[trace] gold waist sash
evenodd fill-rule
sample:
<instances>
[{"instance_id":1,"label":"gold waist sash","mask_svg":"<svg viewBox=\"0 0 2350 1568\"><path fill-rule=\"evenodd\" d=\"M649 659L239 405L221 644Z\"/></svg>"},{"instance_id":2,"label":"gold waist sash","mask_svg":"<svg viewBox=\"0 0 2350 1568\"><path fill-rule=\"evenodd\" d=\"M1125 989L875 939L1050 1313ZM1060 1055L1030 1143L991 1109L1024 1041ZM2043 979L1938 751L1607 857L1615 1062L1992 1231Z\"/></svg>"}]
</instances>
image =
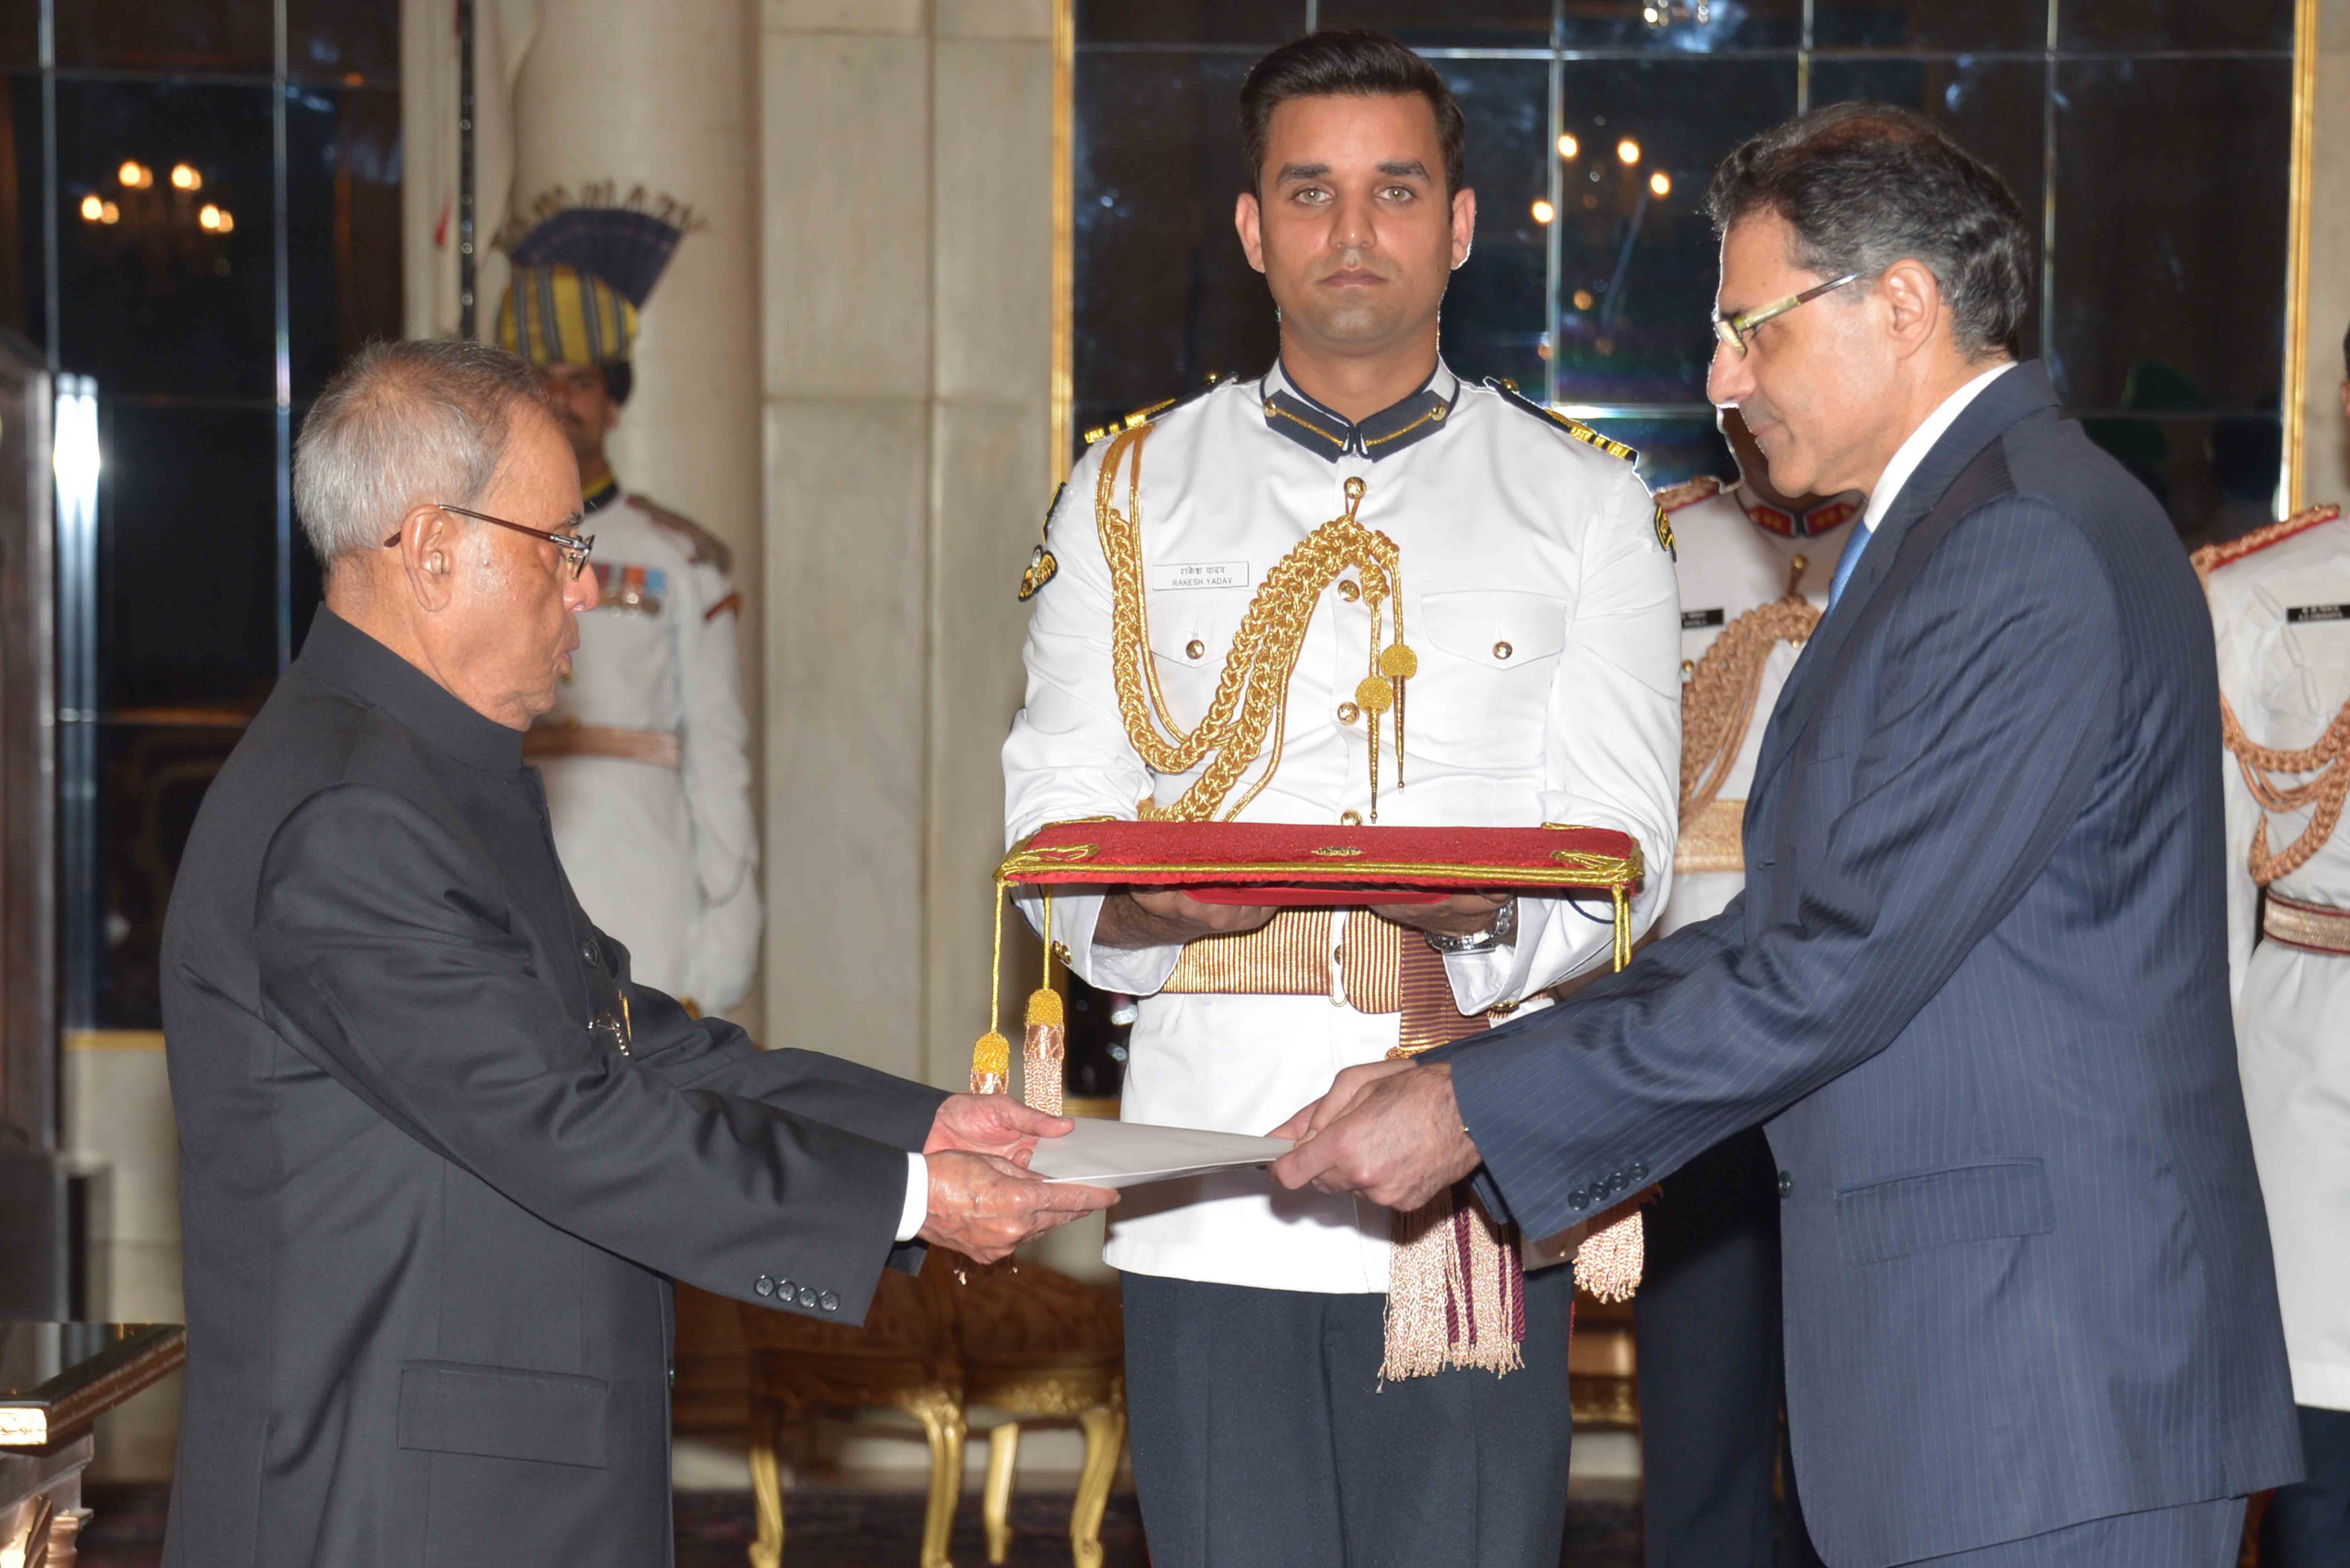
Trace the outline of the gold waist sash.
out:
<instances>
[{"instance_id":1,"label":"gold waist sash","mask_svg":"<svg viewBox=\"0 0 2350 1568\"><path fill-rule=\"evenodd\" d=\"M2282 898L2272 890L2267 897L2262 925L2265 935L2286 944L2329 954L2350 956L2350 912Z\"/></svg>"},{"instance_id":2,"label":"gold waist sash","mask_svg":"<svg viewBox=\"0 0 2350 1568\"><path fill-rule=\"evenodd\" d=\"M1188 944L1162 992L1187 994L1314 995L1342 999L1362 1013L1387 1013L1401 1010L1399 981L1402 928L1366 912L1353 913L1334 945L1332 910L1291 909L1279 912L1269 924L1251 932L1201 939Z\"/></svg>"},{"instance_id":3,"label":"gold waist sash","mask_svg":"<svg viewBox=\"0 0 2350 1568\"><path fill-rule=\"evenodd\" d=\"M1676 870L1685 874L1743 871L1742 846L1743 800L1711 799L1688 815L1682 822L1674 857Z\"/></svg>"},{"instance_id":4,"label":"gold waist sash","mask_svg":"<svg viewBox=\"0 0 2350 1568\"><path fill-rule=\"evenodd\" d=\"M595 755L613 757L672 769L681 766L681 745L677 735L671 732L605 726L554 725L529 730L525 736L524 755L534 760L554 756Z\"/></svg>"}]
</instances>

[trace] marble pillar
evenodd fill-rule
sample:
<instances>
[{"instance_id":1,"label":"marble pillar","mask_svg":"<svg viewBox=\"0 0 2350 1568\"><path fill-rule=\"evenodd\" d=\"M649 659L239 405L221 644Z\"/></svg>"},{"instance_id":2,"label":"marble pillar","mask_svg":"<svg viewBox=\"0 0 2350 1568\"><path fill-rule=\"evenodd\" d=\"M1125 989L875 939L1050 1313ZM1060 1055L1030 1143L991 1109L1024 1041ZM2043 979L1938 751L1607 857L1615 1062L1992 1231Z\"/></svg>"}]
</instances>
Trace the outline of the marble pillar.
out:
<instances>
[{"instance_id":1,"label":"marble pillar","mask_svg":"<svg viewBox=\"0 0 2350 1568\"><path fill-rule=\"evenodd\" d=\"M2344 334L2350 327L2350 0L2318 0L2307 308L2302 334L2306 369L2301 412L2304 421L2298 504L2350 503L2350 425L2342 413L2341 390L2345 377Z\"/></svg>"}]
</instances>

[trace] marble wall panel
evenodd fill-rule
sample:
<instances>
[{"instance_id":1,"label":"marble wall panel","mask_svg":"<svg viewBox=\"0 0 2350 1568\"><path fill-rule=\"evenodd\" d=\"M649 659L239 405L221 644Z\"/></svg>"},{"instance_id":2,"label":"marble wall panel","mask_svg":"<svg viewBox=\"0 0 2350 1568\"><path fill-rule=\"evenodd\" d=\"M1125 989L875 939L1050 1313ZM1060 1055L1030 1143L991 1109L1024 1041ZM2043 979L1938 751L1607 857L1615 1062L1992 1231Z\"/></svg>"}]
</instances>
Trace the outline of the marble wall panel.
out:
<instances>
[{"instance_id":1,"label":"marble wall panel","mask_svg":"<svg viewBox=\"0 0 2350 1568\"><path fill-rule=\"evenodd\" d=\"M940 398L1015 400L1037 398L1050 375L1051 294L1051 61L1048 43L943 39L936 45L934 144L935 206L932 265L936 329L934 386Z\"/></svg>"},{"instance_id":2,"label":"marble wall panel","mask_svg":"<svg viewBox=\"0 0 2350 1568\"><path fill-rule=\"evenodd\" d=\"M762 24L765 30L777 32L916 35L923 32L927 20L925 0L763 0Z\"/></svg>"},{"instance_id":3,"label":"marble wall panel","mask_svg":"<svg viewBox=\"0 0 2350 1568\"><path fill-rule=\"evenodd\" d=\"M937 37L983 37L1032 39L1049 42L1052 35L1054 0L937 0L932 31Z\"/></svg>"},{"instance_id":4,"label":"marble wall panel","mask_svg":"<svg viewBox=\"0 0 2350 1568\"><path fill-rule=\"evenodd\" d=\"M941 1054L935 1083L960 1086L969 1064L960 1053L982 1030L990 954L993 874L1003 848L1001 747L1024 688L1020 658L1029 608L1017 600L1017 583L1035 543L1047 493L1042 481L1046 412L1040 399L1023 404L940 403L933 420L930 623L930 751L927 857L931 888L927 945L931 1017L926 1033ZM1007 943L1006 1030L1016 1033L1019 1002L1035 983L1037 949L1009 919L1006 931L1024 940Z\"/></svg>"},{"instance_id":5,"label":"marble wall panel","mask_svg":"<svg viewBox=\"0 0 2350 1568\"><path fill-rule=\"evenodd\" d=\"M2350 254L2350 0L2323 0L2317 67L2308 306L2303 345L2307 369L2303 410L2304 443L2299 489L2303 504L2350 502L2350 421L2345 420L2340 393L2345 378L2344 333L2350 325L2350 272L2340 260Z\"/></svg>"},{"instance_id":6,"label":"marble wall panel","mask_svg":"<svg viewBox=\"0 0 2350 1568\"><path fill-rule=\"evenodd\" d=\"M178 1147L165 1056L157 1035L151 1044L133 1044L134 1037L110 1032L94 1036L101 1044L70 1045L61 1054L64 1147L75 1158L105 1166L109 1173L108 1216L103 1234L92 1239L108 1242L167 1243L175 1249L181 1232L177 1189ZM170 1287L177 1293L176 1255Z\"/></svg>"},{"instance_id":7,"label":"marble wall panel","mask_svg":"<svg viewBox=\"0 0 2350 1568\"><path fill-rule=\"evenodd\" d=\"M763 301L765 388L768 398L920 398L930 385L930 44L925 37L770 32L762 38Z\"/></svg>"},{"instance_id":8,"label":"marble wall panel","mask_svg":"<svg viewBox=\"0 0 2350 1568\"><path fill-rule=\"evenodd\" d=\"M767 1016L769 1043L823 1048L910 1077L925 1075L922 1017L927 410L920 401L776 401L766 411L767 497Z\"/></svg>"}]
</instances>

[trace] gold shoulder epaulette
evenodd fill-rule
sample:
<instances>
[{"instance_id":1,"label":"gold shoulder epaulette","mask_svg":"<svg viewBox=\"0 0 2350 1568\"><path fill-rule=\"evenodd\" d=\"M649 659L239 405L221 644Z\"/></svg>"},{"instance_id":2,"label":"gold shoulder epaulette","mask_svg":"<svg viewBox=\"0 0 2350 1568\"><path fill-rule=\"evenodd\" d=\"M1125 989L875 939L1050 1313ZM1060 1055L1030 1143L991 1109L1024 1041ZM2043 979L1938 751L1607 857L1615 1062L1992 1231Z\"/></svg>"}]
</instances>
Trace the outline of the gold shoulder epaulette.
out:
<instances>
[{"instance_id":1,"label":"gold shoulder epaulette","mask_svg":"<svg viewBox=\"0 0 2350 1568\"><path fill-rule=\"evenodd\" d=\"M640 493L629 493L629 499L637 504L656 526L679 537L687 545L690 561L694 565L711 564L722 574L731 576L732 547L686 516L655 502Z\"/></svg>"},{"instance_id":2,"label":"gold shoulder epaulette","mask_svg":"<svg viewBox=\"0 0 2350 1568\"><path fill-rule=\"evenodd\" d=\"M2340 517L2342 509L2334 504L2310 508L2285 520L2267 524L2236 539L2204 546L2194 552L2190 559L2200 576L2321 524Z\"/></svg>"},{"instance_id":3,"label":"gold shoulder epaulette","mask_svg":"<svg viewBox=\"0 0 2350 1568\"><path fill-rule=\"evenodd\" d=\"M1503 378L1489 378L1484 384L1498 393L1509 403L1523 411L1543 419L1560 429L1573 438L1622 461L1638 462L1638 452L1628 445L1604 435L1581 421L1525 397L1512 381Z\"/></svg>"},{"instance_id":4,"label":"gold shoulder epaulette","mask_svg":"<svg viewBox=\"0 0 2350 1568\"><path fill-rule=\"evenodd\" d=\"M1653 499L1663 513L1669 514L1720 494L1725 487L1721 480L1711 474L1700 474L1656 493Z\"/></svg>"},{"instance_id":5,"label":"gold shoulder epaulette","mask_svg":"<svg viewBox=\"0 0 2350 1568\"><path fill-rule=\"evenodd\" d=\"M1219 373L1211 373L1202 385L1186 393L1133 411L1116 421L1083 432L1083 444L1088 447L1104 438L1134 429L1156 420L1170 410L1205 395L1215 389L1225 379Z\"/></svg>"}]
</instances>

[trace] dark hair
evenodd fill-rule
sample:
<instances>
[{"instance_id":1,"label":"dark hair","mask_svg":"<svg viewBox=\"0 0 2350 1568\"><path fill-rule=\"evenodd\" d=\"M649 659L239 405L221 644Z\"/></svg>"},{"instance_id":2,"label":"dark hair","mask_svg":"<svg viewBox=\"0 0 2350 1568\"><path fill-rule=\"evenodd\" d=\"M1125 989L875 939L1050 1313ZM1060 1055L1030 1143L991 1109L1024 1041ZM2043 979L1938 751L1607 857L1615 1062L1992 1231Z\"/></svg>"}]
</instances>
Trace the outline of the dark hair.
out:
<instances>
[{"instance_id":1,"label":"dark hair","mask_svg":"<svg viewBox=\"0 0 2350 1568\"><path fill-rule=\"evenodd\" d=\"M1467 187L1465 165L1466 126L1462 111L1442 78L1424 58L1384 33L1368 30L1330 30L1296 39L1265 55L1252 67L1240 88L1238 118L1246 190L1258 192L1273 113L1281 103L1298 98L1335 96L1377 97L1417 94L1427 99L1436 121L1448 196Z\"/></svg>"},{"instance_id":2,"label":"dark hair","mask_svg":"<svg viewBox=\"0 0 2350 1568\"><path fill-rule=\"evenodd\" d=\"M1815 109L1753 137L1731 153L1716 173L1708 196L1708 210L1719 232L1756 212L1776 214L1794 230L1794 265L1825 279L1853 273L1871 281L1898 261L1913 258L1931 270L1950 309L1956 345L1971 358L1997 349L2016 355L2032 279L2032 252L2022 209L2004 182L1927 119L1912 110L1878 103L1853 102Z\"/></svg>"}]
</instances>

